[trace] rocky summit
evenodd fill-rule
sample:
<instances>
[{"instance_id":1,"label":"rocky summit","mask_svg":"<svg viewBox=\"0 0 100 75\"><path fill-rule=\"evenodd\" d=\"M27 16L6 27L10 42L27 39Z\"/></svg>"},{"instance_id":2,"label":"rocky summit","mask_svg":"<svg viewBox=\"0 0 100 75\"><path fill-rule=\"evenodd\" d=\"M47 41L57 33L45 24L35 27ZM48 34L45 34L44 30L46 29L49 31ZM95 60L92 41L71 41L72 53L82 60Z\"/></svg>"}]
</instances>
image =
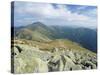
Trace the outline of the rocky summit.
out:
<instances>
[{"instance_id":1,"label":"rocky summit","mask_svg":"<svg viewBox=\"0 0 100 75\"><path fill-rule=\"evenodd\" d=\"M97 67L97 57L96 53L90 51L86 49L81 47L77 44L70 42L67 41L66 45L65 42L66 41L62 42L63 40L56 40L54 41L41 43L41 42L25 40L13 40L14 44L12 44L11 50L12 50L11 52L12 62L14 62L13 66L11 67L14 69L14 73L23 73L44 72L62 71L64 71L79 70L96 69ZM75 45L75 49L74 47ZM62 45L59 45L60 44Z\"/></svg>"}]
</instances>

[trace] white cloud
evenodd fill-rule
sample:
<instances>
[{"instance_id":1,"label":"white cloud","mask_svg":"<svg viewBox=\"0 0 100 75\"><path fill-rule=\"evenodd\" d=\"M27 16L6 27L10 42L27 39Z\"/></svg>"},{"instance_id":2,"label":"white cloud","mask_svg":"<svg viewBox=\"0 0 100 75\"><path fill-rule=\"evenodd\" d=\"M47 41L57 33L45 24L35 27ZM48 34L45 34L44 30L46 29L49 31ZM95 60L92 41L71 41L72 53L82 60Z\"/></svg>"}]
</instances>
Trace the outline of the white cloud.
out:
<instances>
[{"instance_id":1,"label":"white cloud","mask_svg":"<svg viewBox=\"0 0 100 75\"><path fill-rule=\"evenodd\" d=\"M68 24L75 25L73 24L81 26L83 25L85 27L94 27L98 24L95 24L98 22L96 22L97 20L85 15L76 13L73 13L69 10L68 10L66 5L57 5L57 6L56 10L52 4L48 4L42 3L44 4L38 3L23 3L23 5L21 5L17 3L15 3L15 11L18 15L19 14L27 16L25 15L31 15L31 17L26 17L19 19L23 21L23 22L27 22L28 23L32 21L33 22L32 20L37 21L35 20L39 21L38 20L43 22L46 23L60 25L60 24L64 24L64 25ZM91 13L94 14L96 13L95 10L94 11L90 13L91 15ZM82 7L83 8L78 8L80 9L84 8ZM16 16L18 16L17 14ZM32 19L29 19L30 18Z\"/></svg>"}]
</instances>

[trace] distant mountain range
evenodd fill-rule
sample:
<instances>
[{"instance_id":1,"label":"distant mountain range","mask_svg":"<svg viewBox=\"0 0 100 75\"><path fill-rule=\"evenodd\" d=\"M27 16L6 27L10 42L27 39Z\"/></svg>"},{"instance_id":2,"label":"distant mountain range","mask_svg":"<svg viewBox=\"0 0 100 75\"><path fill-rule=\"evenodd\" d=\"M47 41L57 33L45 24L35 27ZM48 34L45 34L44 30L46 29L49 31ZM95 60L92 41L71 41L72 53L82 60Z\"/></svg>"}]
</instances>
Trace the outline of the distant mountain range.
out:
<instances>
[{"instance_id":1,"label":"distant mountain range","mask_svg":"<svg viewBox=\"0 0 100 75\"><path fill-rule=\"evenodd\" d=\"M36 41L43 42L47 42L57 39L66 39L70 40L79 44L85 48L86 48L94 52L97 52L97 31L92 29L86 28L81 28L83 27L77 28L65 26L59 26L53 25L53 26L42 24L44 23L39 22L35 22L35 23L30 24L26 26L18 27L14 27L14 34L15 32L14 37L17 39L24 39Z\"/></svg>"}]
</instances>

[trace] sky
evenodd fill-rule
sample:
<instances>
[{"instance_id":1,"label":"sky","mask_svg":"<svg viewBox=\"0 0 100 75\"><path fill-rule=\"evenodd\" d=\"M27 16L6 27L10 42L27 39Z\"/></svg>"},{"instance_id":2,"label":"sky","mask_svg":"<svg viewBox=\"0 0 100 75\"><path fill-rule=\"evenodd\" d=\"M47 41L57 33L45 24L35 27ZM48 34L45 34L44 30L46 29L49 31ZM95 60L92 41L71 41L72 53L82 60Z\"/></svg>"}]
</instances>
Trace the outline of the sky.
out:
<instances>
[{"instance_id":1,"label":"sky","mask_svg":"<svg viewBox=\"0 0 100 75\"><path fill-rule=\"evenodd\" d=\"M76 5L61 4L47 3L39 3L27 2L23 2L18 1L14 2L14 26L25 26L32 23L37 22L41 22L47 25L59 25L74 26L83 27L92 28L96 28L97 26L97 8L96 6Z\"/></svg>"}]
</instances>

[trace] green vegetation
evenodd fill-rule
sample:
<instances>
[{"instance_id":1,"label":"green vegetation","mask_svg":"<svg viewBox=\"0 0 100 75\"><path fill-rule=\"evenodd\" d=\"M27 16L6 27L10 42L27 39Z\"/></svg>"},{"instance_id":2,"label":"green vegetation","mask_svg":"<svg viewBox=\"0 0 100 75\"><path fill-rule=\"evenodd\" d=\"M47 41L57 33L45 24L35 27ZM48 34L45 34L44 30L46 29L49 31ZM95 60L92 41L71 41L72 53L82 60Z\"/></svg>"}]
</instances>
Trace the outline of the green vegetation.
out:
<instances>
[{"instance_id":1,"label":"green vegetation","mask_svg":"<svg viewBox=\"0 0 100 75\"><path fill-rule=\"evenodd\" d=\"M11 53L12 60L11 60L14 66L14 73L27 73L40 72L44 72L61 71L78 70L95 69L97 68L97 54L86 48L81 44L74 41L76 40L80 42L80 40L84 41L86 43L89 41L83 40L87 38L86 36L84 39L85 34L88 34L89 36L89 33L83 32L87 29L78 30L80 31L78 32L73 29L67 28L68 29L67 31L65 27L62 28L58 27L50 27L46 26L43 24L39 22L36 23L34 23L28 26L19 28L15 28L15 33L14 40L10 41L12 42L12 46ZM92 31L90 30L89 30L90 32ZM92 36L95 34L91 35ZM88 32L88 29L87 30ZM73 33L74 32L76 33ZM81 32L83 33L80 33ZM77 33L79 34L76 34ZM70 38L72 39L69 39Z\"/></svg>"}]
</instances>

